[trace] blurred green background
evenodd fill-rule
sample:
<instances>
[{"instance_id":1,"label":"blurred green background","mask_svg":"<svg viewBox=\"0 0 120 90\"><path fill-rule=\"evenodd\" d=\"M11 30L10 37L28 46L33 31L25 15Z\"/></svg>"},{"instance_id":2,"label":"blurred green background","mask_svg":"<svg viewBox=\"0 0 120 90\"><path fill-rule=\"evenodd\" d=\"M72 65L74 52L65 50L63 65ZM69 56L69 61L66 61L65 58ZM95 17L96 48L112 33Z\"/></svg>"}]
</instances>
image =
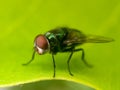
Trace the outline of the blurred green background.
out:
<instances>
[{"instance_id":1,"label":"blurred green background","mask_svg":"<svg viewBox=\"0 0 120 90\"><path fill-rule=\"evenodd\" d=\"M73 74L74 72L74 77L71 77L68 73L66 63L69 53L63 54L57 54L55 58L56 58L57 70L56 75L56 79L68 80L87 85L97 89L98 90L120 90L120 60L119 56L120 46L120 7L120 1L118 0L60 0L6 0L2 1L2 0L0 2L0 61L0 86L2 87L16 85L36 81L50 79L54 79L52 78L53 70L52 63L52 59L50 54L42 55L43 56L36 55L35 59L36 60L26 67L23 67L22 64L28 61L31 57L34 37L38 34L47 32L49 30L54 28L58 26L66 26L78 29L82 31L87 34L99 35L114 38L115 42L104 44L87 44L82 46L85 50L85 56L87 61L95 67L91 68L87 68L81 60L80 62L81 53L79 52L74 55L71 61L71 67ZM68 82L65 82L70 84L71 86L72 84Z\"/></svg>"}]
</instances>

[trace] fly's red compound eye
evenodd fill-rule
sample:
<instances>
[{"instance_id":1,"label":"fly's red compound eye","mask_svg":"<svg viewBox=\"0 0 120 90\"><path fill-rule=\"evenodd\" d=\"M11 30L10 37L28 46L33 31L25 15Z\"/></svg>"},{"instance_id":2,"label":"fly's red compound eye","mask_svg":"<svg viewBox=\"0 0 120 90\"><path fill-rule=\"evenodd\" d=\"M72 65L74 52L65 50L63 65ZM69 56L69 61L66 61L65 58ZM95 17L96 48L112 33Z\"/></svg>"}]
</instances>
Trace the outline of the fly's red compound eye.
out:
<instances>
[{"instance_id":1,"label":"fly's red compound eye","mask_svg":"<svg viewBox=\"0 0 120 90\"><path fill-rule=\"evenodd\" d=\"M35 42L35 48L38 53L39 54L43 54L48 48L48 42L45 36L43 35L38 35L35 39L34 44Z\"/></svg>"}]
</instances>

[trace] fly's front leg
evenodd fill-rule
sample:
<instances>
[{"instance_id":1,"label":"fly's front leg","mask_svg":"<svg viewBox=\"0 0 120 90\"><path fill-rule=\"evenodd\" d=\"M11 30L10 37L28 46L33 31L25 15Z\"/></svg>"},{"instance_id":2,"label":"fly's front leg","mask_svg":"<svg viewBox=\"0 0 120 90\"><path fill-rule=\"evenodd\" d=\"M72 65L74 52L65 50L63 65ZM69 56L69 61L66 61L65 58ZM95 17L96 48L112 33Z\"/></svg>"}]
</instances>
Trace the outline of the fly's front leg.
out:
<instances>
[{"instance_id":1,"label":"fly's front leg","mask_svg":"<svg viewBox=\"0 0 120 90\"><path fill-rule=\"evenodd\" d=\"M31 61L30 59L27 63L21 64L24 65L28 65L29 64L34 60L35 54L36 51L34 49L32 56Z\"/></svg>"}]
</instances>

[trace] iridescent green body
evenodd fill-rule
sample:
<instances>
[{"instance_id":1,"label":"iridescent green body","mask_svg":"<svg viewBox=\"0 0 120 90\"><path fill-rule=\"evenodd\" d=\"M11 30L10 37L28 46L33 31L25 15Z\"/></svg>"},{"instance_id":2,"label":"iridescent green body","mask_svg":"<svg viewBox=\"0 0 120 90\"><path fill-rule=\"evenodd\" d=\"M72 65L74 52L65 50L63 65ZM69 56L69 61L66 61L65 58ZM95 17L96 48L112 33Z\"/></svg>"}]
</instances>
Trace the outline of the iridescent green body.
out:
<instances>
[{"instance_id":1,"label":"iridescent green body","mask_svg":"<svg viewBox=\"0 0 120 90\"><path fill-rule=\"evenodd\" d=\"M78 45L83 44L85 42L86 36L81 32L75 29L68 28L64 27L60 28L58 28L51 30L46 33L45 32L45 36L48 40L50 45L50 52L54 53L55 54L58 52L66 52L64 51L69 50L73 48Z\"/></svg>"}]
</instances>

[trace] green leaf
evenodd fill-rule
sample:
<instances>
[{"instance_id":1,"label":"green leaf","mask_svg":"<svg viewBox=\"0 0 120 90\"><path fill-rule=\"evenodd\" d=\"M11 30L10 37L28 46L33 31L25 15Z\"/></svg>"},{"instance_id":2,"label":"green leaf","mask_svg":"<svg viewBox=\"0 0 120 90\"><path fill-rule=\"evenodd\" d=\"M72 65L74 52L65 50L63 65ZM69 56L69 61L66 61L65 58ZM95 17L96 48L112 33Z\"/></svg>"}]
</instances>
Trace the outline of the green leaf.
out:
<instances>
[{"instance_id":1,"label":"green leaf","mask_svg":"<svg viewBox=\"0 0 120 90\"><path fill-rule=\"evenodd\" d=\"M84 32L82 33L89 34L98 35L110 37L116 40L114 42L103 44L86 44L80 47L84 48L85 52L85 57L88 63L92 64L95 67L91 68L86 67L81 60L81 52L76 52L73 56L70 64L72 72L74 76L70 76L67 70L67 60L70 53L59 53L55 56L56 64L56 75L55 79L66 80L84 84L92 87L99 90L120 90L119 82L120 84L120 71L119 73L120 65L119 66L120 60L119 55L120 47L119 49L120 43L119 37L120 33L119 31L120 29L120 0L100 0L102 1L90 0L84 1L76 0L72 1L72 0L23 0L6 0L4 1L0 1L0 52L1 50L0 57L0 87L8 86L12 86L42 80L53 80L53 71L52 56L49 54L41 55L36 55L35 59L32 63L27 66L22 66L23 63L25 63L31 59L33 44L34 39L37 34L43 34L49 30L54 28L58 26L66 26L75 28Z\"/></svg>"},{"instance_id":2,"label":"green leaf","mask_svg":"<svg viewBox=\"0 0 120 90\"><path fill-rule=\"evenodd\" d=\"M32 83L22 84L24 85L19 85L11 87L6 87L1 89L4 90L2 89L8 90L42 90L40 89L45 90L62 90L60 89L65 90L96 90L94 89L84 85L69 81L63 80L45 80L41 81Z\"/></svg>"}]
</instances>

